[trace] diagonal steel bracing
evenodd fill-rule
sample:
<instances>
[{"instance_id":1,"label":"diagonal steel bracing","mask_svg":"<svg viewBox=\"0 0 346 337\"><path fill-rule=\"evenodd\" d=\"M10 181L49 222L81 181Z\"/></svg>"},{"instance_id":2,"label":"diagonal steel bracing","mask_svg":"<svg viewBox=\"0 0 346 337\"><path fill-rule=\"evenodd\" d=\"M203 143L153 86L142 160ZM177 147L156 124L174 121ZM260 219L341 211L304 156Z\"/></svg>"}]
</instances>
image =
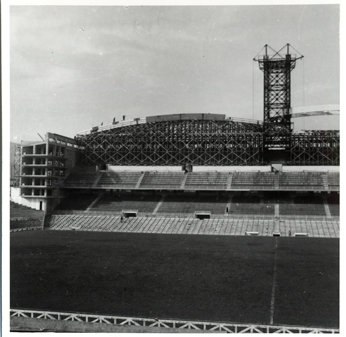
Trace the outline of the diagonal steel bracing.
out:
<instances>
[{"instance_id":1,"label":"diagonal steel bracing","mask_svg":"<svg viewBox=\"0 0 346 337\"><path fill-rule=\"evenodd\" d=\"M258 123L245 123L229 121L205 120L175 120L126 126L109 130L82 135L76 137L82 149L82 161L86 163L122 165L179 165L187 162L196 165L262 165L261 155L262 143L262 125Z\"/></svg>"}]
</instances>

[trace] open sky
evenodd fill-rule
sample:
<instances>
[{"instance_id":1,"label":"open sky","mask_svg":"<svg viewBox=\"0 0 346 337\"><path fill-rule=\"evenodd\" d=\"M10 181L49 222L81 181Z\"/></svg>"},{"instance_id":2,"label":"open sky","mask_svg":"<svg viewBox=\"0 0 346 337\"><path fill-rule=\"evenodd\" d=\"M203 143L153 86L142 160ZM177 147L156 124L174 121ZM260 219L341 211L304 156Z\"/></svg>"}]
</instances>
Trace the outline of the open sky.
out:
<instances>
[{"instance_id":1,"label":"open sky","mask_svg":"<svg viewBox=\"0 0 346 337\"><path fill-rule=\"evenodd\" d=\"M288 42L305 57L298 62L292 73L292 106L339 104L340 88L339 5L267 5L263 6L33 6L10 6L10 127L11 141L30 140L40 140L38 133L52 132L72 137L78 132L103 123L108 125L113 119L132 118L163 114L184 113L222 113L232 117L263 119L263 74L253 59L266 43L277 51ZM338 128L339 117L311 117L293 121L302 128Z\"/></svg>"}]
</instances>

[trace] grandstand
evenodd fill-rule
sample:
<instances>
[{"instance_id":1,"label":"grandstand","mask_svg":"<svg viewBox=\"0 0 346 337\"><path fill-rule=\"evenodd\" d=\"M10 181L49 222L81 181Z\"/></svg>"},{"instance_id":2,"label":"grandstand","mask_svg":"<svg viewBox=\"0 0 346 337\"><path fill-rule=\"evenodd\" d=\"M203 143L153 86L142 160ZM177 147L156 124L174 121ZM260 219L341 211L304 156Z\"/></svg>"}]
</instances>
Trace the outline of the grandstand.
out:
<instances>
[{"instance_id":1,"label":"grandstand","mask_svg":"<svg viewBox=\"0 0 346 337\"><path fill-rule=\"evenodd\" d=\"M131 233L197 235L240 237L256 236L292 238L302 236L308 238L339 239L339 194L340 190L339 155L339 132L334 130L294 132L291 128L291 110L289 93L290 82L286 75L294 69L298 57L289 54L288 45L284 63L278 53L272 58L265 54L256 59L265 74L264 92L266 96L263 121L238 119L221 114L181 114L150 116L94 127L76 134L74 138L48 133L42 142L23 142L15 155L20 157L18 185L11 188L11 230L36 229L47 229L50 233L69 231L81 233L88 232ZM244 259L254 258L257 242L251 241L252 250ZM280 94L273 96L272 90ZM273 254L269 249L267 255Z\"/></svg>"}]
</instances>

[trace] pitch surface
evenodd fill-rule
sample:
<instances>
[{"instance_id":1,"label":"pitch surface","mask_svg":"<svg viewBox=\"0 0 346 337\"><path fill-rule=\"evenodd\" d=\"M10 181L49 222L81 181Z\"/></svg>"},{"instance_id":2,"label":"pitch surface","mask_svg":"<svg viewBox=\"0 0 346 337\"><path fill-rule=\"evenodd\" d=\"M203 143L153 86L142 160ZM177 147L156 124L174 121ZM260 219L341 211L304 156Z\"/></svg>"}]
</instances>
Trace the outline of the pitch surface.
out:
<instances>
[{"instance_id":1,"label":"pitch surface","mask_svg":"<svg viewBox=\"0 0 346 337\"><path fill-rule=\"evenodd\" d=\"M43 231L11 233L11 308L16 308L140 317L191 320L220 321L263 324L308 326L337 328L339 324L339 239L333 239L214 236L85 232L59 231Z\"/></svg>"}]
</instances>

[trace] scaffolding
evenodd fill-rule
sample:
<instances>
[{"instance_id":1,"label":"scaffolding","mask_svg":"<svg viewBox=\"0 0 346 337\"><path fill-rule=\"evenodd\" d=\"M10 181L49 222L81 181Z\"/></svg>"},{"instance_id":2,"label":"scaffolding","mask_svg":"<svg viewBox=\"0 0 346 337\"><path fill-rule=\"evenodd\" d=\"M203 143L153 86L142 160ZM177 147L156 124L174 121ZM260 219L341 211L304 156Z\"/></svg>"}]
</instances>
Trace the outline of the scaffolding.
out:
<instances>
[{"instance_id":1,"label":"scaffolding","mask_svg":"<svg viewBox=\"0 0 346 337\"><path fill-rule=\"evenodd\" d=\"M21 165L21 147L20 145L16 145L14 156L13 167L11 171L11 186L16 187L17 187L20 185Z\"/></svg>"},{"instance_id":2,"label":"scaffolding","mask_svg":"<svg viewBox=\"0 0 346 337\"><path fill-rule=\"evenodd\" d=\"M84 164L111 165L182 165L186 163L196 165L262 165L263 125L257 121L251 122L242 122L230 120L194 120L173 120L131 125L82 135L77 135L76 139L81 147L81 159Z\"/></svg>"},{"instance_id":3,"label":"scaffolding","mask_svg":"<svg viewBox=\"0 0 346 337\"><path fill-rule=\"evenodd\" d=\"M328 130L330 131L306 131L301 133L293 134L291 138L290 165L340 165L340 136L339 131Z\"/></svg>"},{"instance_id":4,"label":"scaffolding","mask_svg":"<svg viewBox=\"0 0 346 337\"><path fill-rule=\"evenodd\" d=\"M271 162L266 157L266 149L264 145L265 134L263 125L257 121L251 122L243 122L227 119L229 120L176 120L147 123L135 124L84 134L80 134L75 137L80 147L80 160L83 165L101 165L156 166L173 166L189 164L196 165L221 166L242 166L267 165ZM339 131L306 131L302 133L283 133L280 129L276 137L280 140L288 140L290 147L285 150L285 159L281 162L286 165L340 165L340 138ZM276 130L273 125L272 130ZM276 153L281 151L271 151Z\"/></svg>"}]
</instances>

